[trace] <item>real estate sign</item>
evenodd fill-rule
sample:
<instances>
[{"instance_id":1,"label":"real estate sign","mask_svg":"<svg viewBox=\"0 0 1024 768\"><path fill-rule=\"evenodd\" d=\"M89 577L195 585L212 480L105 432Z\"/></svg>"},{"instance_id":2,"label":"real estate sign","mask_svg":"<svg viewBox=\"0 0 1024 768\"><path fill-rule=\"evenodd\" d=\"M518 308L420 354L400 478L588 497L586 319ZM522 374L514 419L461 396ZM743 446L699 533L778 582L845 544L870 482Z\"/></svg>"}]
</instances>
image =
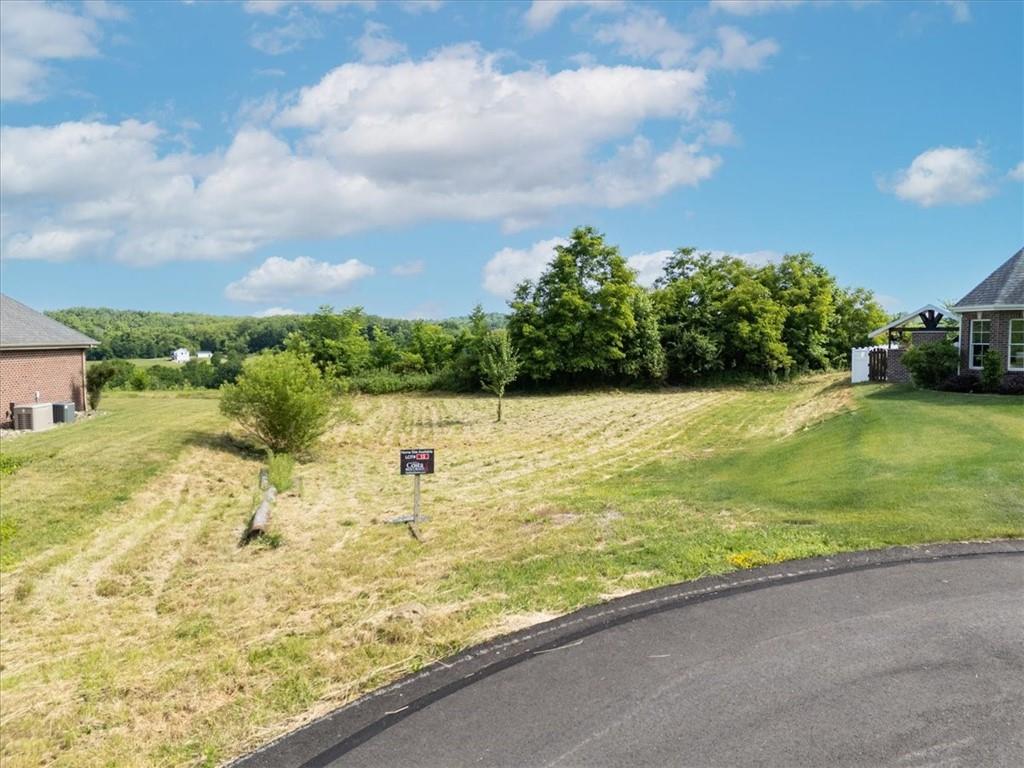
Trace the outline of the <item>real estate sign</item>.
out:
<instances>
[{"instance_id":1,"label":"real estate sign","mask_svg":"<svg viewBox=\"0 0 1024 768\"><path fill-rule=\"evenodd\" d=\"M417 475L430 474L434 473L434 449L409 449L400 451L400 471L401 475Z\"/></svg>"}]
</instances>

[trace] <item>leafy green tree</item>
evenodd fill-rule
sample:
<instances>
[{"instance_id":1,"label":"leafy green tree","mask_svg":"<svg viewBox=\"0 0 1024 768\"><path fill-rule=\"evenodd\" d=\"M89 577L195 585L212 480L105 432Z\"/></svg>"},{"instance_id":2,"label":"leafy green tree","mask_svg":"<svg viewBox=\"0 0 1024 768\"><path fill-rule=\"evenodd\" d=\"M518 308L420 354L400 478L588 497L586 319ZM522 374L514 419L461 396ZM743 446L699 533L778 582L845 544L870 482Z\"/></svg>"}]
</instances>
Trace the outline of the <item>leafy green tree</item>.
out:
<instances>
[{"instance_id":1,"label":"leafy green tree","mask_svg":"<svg viewBox=\"0 0 1024 768\"><path fill-rule=\"evenodd\" d=\"M820 370L828 367L830 361L828 334L833 316L833 302L837 287L834 278L824 267L814 262L810 253L786 254L779 264L766 266L763 270L764 282L770 290L772 297L785 311L782 338L792 365L798 370Z\"/></svg>"},{"instance_id":2,"label":"leafy green tree","mask_svg":"<svg viewBox=\"0 0 1024 768\"><path fill-rule=\"evenodd\" d=\"M430 372L437 372L443 369L450 362L454 345L454 339L451 334L438 324L418 321L412 327L412 351L420 357L426 370Z\"/></svg>"},{"instance_id":3,"label":"leafy green tree","mask_svg":"<svg viewBox=\"0 0 1024 768\"><path fill-rule=\"evenodd\" d=\"M264 446L276 452L300 453L308 449L328 428L333 410L332 394L318 367L309 356L292 351L276 353L265 352L247 361L242 373L234 384L225 384L222 389L220 408L225 415L235 420Z\"/></svg>"},{"instance_id":4,"label":"leafy green tree","mask_svg":"<svg viewBox=\"0 0 1024 768\"><path fill-rule=\"evenodd\" d=\"M471 389L480 381L482 374L482 358L490 331L487 316L481 305L477 304L470 314L467 325L460 329L454 348L453 361L453 373L455 382L462 388Z\"/></svg>"},{"instance_id":5,"label":"leafy green tree","mask_svg":"<svg viewBox=\"0 0 1024 768\"><path fill-rule=\"evenodd\" d=\"M520 366L516 352L511 343L508 332L504 330L497 330L489 333L484 344L484 349L481 360L482 387L497 396L497 422L502 421L502 405L506 387L517 379Z\"/></svg>"},{"instance_id":6,"label":"leafy green tree","mask_svg":"<svg viewBox=\"0 0 1024 768\"><path fill-rule=\"evenodd\" d=\"M393 366L401 360L401 353L391 334L385 329L378 327L374 327L371 345L371 363L374 368L390 370Z\"/></svg>"},{"instance_id":7,"label":"leafy green tree","mask_svg":"<svg viewBox=\"0 0 1024 768\"><path fill-rule=\"evenodd\" d=\"M850 349L857 347L866 347L872 344L870 332L889 323L889 316L876 300L872 291L862 288L845 289L837 288L834 295L833 312L827 335L827 347L829 360L832 366L843 366L849 363Z\"/></svg>"},{"instance_id":8,"label":"leafy green tree","mask_svg":"<svg viewBox=\"0 0 1024 768\"><path fill-rule=\"evenodd\" d=\"M611 377L619 372L626 357L625 347L636 326L633 310L633 297L638 289L634 274L616 247L606 244L603 236L591 227L579 227L574 230L568 244L557 246L551 263L535 284L528 281L520 285L511 304L512 310L508 328L512 341L522 356L523 372L536 381L557 381L565 383Z\"/></svg>"},{"instance_id":9,"label":"leafy green tree","mask_svg":"<svg viewBox=\"0 0 1024 768\"><path fill-rule=\"evenodd\" d=\"M649 382L658 382L665 378L666 370L666 361L661 342L658 320L650 295L645 290L636 290L633 295L631 308L635 323L634 332L630 334L625 343L625 355L621 368L622 374L631 379Z\"/></svg>"},{"instance_id":10,"label":"leafy green tree","mask_svg":"<svg viewBox=\"0 0 1024 768\"><path fill-rule=\"evenodd\" d=\"M366 321L361 308L357 306L337 314L331 306L324 305L315 313L307 317L300 328L287 337L285 344L287 350L310 356L316 366L326 375L334 377L353 376L367 369L371 356L371 345L365 333Z\"/></svg>"},{"instance_id":11,"label":"leafy green tree","mask_svg":"<svg viewBox=\"0 0 1024 768\"><path fill-rule=\"evenodd\" d=\"M783 338L787 313L786 309L772 297L771 291L752 274L741 272L737 277L735 284L722 303L722 314L726 357L736 369L764 376L770 376L791 366L793 362Z\"/></svg>"}]
</instances>

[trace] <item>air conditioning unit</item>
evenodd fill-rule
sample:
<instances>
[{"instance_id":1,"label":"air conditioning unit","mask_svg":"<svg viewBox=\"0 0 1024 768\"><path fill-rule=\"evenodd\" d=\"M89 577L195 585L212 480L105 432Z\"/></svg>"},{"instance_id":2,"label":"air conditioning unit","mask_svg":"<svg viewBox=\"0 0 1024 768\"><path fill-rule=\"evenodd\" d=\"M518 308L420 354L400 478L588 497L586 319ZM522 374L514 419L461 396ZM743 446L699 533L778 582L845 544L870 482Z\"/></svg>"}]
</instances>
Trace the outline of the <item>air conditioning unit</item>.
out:
<instances>
[{"instance_id":1,"label":"air conditioning unit","mask_svg":"<svg viewBox=\"0 0 1024 768\"><path fill-rule=\"evenodd\" d=\"M74 423L76 416L75 402L68 401L66 402L54 402L52 405L52 417L54 423Z\"/></svg>"},{"instance_id":2,"label":"air conditioning unit","mask_svg":"<svg viewBox=\"0 0 1024 768\"><path fill-rule=\"evenodd\" d=\"M52 427L54 423L53 414L53 407L51 403L35 403L31 404L15 404L13 408L13 420L15 429L37 431L44 430Z\"/></svg>"}]
</instances>

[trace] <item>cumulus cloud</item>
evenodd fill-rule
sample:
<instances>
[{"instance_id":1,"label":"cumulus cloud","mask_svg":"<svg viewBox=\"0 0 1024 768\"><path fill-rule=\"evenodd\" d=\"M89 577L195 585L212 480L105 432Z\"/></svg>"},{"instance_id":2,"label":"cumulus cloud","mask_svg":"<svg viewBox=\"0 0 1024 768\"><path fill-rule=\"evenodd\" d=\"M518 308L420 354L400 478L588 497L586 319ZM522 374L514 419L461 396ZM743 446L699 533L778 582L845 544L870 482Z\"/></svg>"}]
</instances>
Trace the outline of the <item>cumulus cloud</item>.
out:
<instances>
[{"instance_id":1,"label":"cumulus cloud","mask_svg":"<svg viewBox=\"0 0 1024 768\"><path fill-rule=\"evenodd\" d=\"M380 63L390 61L403 55L406 51L406 45L388 36L388 26L372 21L367 21L364 26L364 33L355 41L355 46L363 61L370 63Z\"/></svg>"},{"instance_id":2,"label":"cumulus cloud","mask_svg":"<svg viewBox=\"0 0 1024 768\"><path fill-rule=\"evenodd\" d=\"M1024 182L1024 161L1021 161L1012 169L1007 174L1010 179L1016 181Z\"/></svg>"},{"instance_id":3,"label":"cumulus cloud","mask_svg":"<svg viewBox=\"0 0 1024 768\"><path fill-rule=\"evenodd\" d=\"M402 277L409 277L421 274L425 271L425 262L422 260L414 260L404 263L398 264L390 268L390 273L395 276Z\"/></svg>"},{"instance_id":4,"label":"cumulus cloud","mask_svg":"<svg viewBox=\"0 0 1024 768\"><path fill-rule=\"evenodd\" d=\"M916 157L908 168L897 171L891 178L878 180L880 189L894 194L901 199L926 207L941 205L964 205L980 202L991 196L995 190L989 182L991 170L981 150L961 147L938 147L924 151Z\"/></svg>"},{"instance_id":5,"label":"cumulus cloud","mask_svg":"<svg viewBox=\"0 0 1024 768\"><path fill-rule=\"evenodd\" d=\"M605 25L597 29L596 38L602 43L615 44L621 54L642 60L651 59L666 67L674 66L686 61L694 44L693 38L680 32L670 25L663 15L648 9L642 9L622 19Z\"/></svg>"},{"instance_id":6,"label":"cumulus cloud","mask_svg":"<svg viewBox=\"0 0 1024 768\"><path fill-rule=\"evenodd\" d=\"M106 242L82 241L79 248L140 265L170 260L228 258L286 238L332 238L363 230L434 220L499 221L510 231L539 222L563 206L617 207L642 202L708 179L722 161L697 142L653 141L642 133L648 121L664 121L684 129L701 127L707 76L698 70L597 66L551 72L539 67L504 71L497 58L469 45L438 51L424 60L382 64L348 63L330 72L283 104L273 99L251 115L225 148L201 156L174 148L154 122L70 122L52 126L3 127L0 143L0 191L4 198L4 240L8 244L46 229L113 233Z\"/></svg>"},{"instance_id":7,"label":"cumulus cloud","mask_svg":"<svg viewBox=\"0 0 1024 768\"><path fill-rule=\"evenodd\" d=\"M111 239L115 233L109 230L56 228L39 230L30 234L20 233L10 238L3 253L4 258L31 260L66 261L88 250Z\"/></svg>"},{"instance_id":8,"label":"cumulus cloud","mask_svg":"<svg viewBox=\"0 0 1024 768\"><path fill-rule=\"evenodd\" d=\"M10 0L0 3L0 100L31 103L42 100L47 95L47 82L52 73L48 62L89 58L99 55L98 44L102 34L98 19L116 19L123 10L118 6L104 4L91 6L93 13L78 13L68 7L24 0Z\"/></svg>"},{"instance_id":9,"label":"cumulus cloud","mask_svg":"<svg viewBox=\"0 0 1024 768\"><path fill-rule=\"evenodd\" d=\"M626 5L620 0L533 0L530 7L524 15L523 20L527 28L535 33L551 27L563 12L572 8L585 8L598 11L617 11Z\"/></svg>"},{"instance_id":10,"label":"cumulus cloud","mask_svg":"<svg viewBox=\"0 0 1024 768\"><path fill-rule=\"evenodd\" d=\"M278 307L274 306L256 313L252 316L264 318L268 317L287 316L298 315L302 313L286 307Z\"/></svg>"},{"instance_id":11,"label":"cumulus cloud","mask_svg":"<svg viewBox=\"0 0 1024 768\"><path fill-rule=\"evenodd\" d=\"M255 31L249 36L249 42L252 47L266 54L275 56L284 54L297 49L308 40L321 37L321 31L316 21L296 13L287 23L267 29Z\"/></svg>"},{"instance_id":12,"label":"cumulus cloud","mask_svg":"<svg viewBox=\"0 0 1024 768\"><path fill-rule=\"evenodd\" d=\"M790 10L802 4L805 0L710 0L710 8L715 11L738 16L753 16L783 10Z\"/></svg>"},{"instance_id":13,"label":"cumulus cloud","mask_svg":"<svg viewBox=\"0 0 1024 768\"><path fill-rule=\"evenodd\" d=\"M706 65L727 70L745 70L754 71L762 68L765 60L779 51L779 46L773 39L769 38L757 41L752 41L740 31L732 27L724 26L716 30L720 45L720 50L708 49L704 55Z\"/></svg>"},{"instance_id":14,"label":"cumulus cloud","mask_svg":"<svg viewBox=\"0 0 1024 768\"><path fill-rule=\"evenodd\" d=\"M724 26L717 29L718 46L709 46L694 54L696 41L693 36L682 33L672 26L664 16L650 9L642 8L618 20L601 26L597 29L596 38L599 42L615 45L620 54L636 59L657 61L662 67L673 67L692 62L702 69L756 70L762 67L766 59L779 51L779 45L771 38L753 41L734 27Z\"/></svg>"},{"instance_id":15,"label":"cumulus cloud","mask_svg":"<svg viewBox=\"0 0 1024 768\"><path fill-rule=\"evenodd\" d=\"M279 257L270 257L239 280L231 283L225 288L225 297L236 301L257 302L289 297L333 294L343 292L355 282L375 273L372 267L356 259L351 259L338 264L317 261L307 257L299 257L291 260Z\"/></svg>"},{"instance_id":16,"label":"cumulus cloud","mask_svg":"<svg viewBox=\"0 0 1024 768\"><path fill-rule=\"evenodd\" d=\"M372 0L245 0L243 7L246 13L273 16L282 11L300 7L326 12L331 12L348 7L354 7L369 11L376 9L376 2Z\"/></svg>"},{"instance_id":17,"label":"cumulus cloud","mask_svg":"<svg viewBox=\"0 0 1024 768\"><path fill-rule=\"evenodd\" d=\"M568 244L568 240L559 237L537 242L525 249L504 248L494 254L486 264L483 271L483 286L488 292L503 298L510 298L518 284L525 280L535 280L542 274L545 268L553 258L556 246Z\"/></svg>"}]
</instances>

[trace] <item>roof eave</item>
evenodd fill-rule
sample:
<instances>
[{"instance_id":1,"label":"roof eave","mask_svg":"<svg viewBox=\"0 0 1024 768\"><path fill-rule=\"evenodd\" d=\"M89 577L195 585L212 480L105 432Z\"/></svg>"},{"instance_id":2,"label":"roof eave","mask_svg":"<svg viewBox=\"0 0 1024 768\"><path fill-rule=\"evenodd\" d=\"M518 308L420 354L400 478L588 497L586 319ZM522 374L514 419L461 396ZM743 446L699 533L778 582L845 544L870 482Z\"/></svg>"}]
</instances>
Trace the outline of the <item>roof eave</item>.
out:
<instances>
[{"instance_id":1,"label":"roof eave","mask_svg":"<svg viewBox=\"0 0 1024 768\"><path fill-rule=\"evenodd\" d=\"M1024 303L1016 304L997 304L975 305L958 305L953 308L958 312L998 311L1015 311L1024 310Z\"/></svg>"},{"instance_id":2,"label":"roof eave","mask_svg":"<svg viewBox=\"0 0 1024 768\"><path fill-rule=\"evenodd\" d=\"M89 342L62 344L6 344L0 345L0 351L20 351L43 350L70 349L87 349L99 346L99 342L90 340Z\"/></svg>"}]
</instances>

